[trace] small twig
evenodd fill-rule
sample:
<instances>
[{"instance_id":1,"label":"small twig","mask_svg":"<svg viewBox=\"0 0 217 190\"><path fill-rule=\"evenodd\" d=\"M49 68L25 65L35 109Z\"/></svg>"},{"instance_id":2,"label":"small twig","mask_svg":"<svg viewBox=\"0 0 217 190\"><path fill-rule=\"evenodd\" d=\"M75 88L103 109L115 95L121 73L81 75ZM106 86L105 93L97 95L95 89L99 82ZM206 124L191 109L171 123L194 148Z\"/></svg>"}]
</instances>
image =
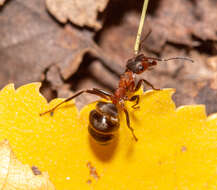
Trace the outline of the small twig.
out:
<instances>
[{"instance_id":1,"label":"small twig","mask_svg":"<svg viewBox=\"0 0 217 190\"><path fill-rule=\"evenodd\" d=\"M140 42L142 31L145 18L148 4L149 0L144 0L143 8L140 20L140 22L138 30L136 39L134 49L135 55L136 55L138 54Z\"/></svg>"}]
</instances>

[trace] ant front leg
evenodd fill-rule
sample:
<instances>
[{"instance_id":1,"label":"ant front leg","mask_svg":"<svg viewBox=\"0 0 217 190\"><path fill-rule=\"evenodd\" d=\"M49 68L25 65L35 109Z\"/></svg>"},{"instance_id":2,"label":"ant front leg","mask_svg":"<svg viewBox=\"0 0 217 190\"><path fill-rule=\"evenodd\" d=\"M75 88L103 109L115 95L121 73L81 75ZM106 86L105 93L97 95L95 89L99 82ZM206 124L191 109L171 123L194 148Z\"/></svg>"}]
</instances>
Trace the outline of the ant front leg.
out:
<instances>
[{"instance_id":1,"label":"ant front leg","mask_svg":"<svg viewBox=\"0 0 217 190\"><path fill-rule=\"evenodd\" d=\"M136 102L132 107L132 108L137 109L141 107L137 106L139 102L140 96L139 95L135 95L133 96L128 100L131 101L136 101Z\"/></svg>"},{"instance_id":2,"label":"ant front leg","mask_svg":"<svg viewBox=\"0 0 217 190\"><path fill-rule=\"evenodd\" d=\"M122 108L125 113L127 124L128 128L130 129L133 136L136 142L137 140L138 142L138 138L135 136L134 132L134 130L130 125L130 121L129 114L125 107L122 107Z\"/></svg>"},{"instance_id":3,"label":"ant front leg","mask_svg":"<svg viewBox=\"0 0 217 190\"><path fill-rule=\"evenodd\" d=\"M147 84L149 86L153 89L156 90L161 90L159 89L154 87L151 83L144 79L143 79L139 80L139 81L136 86L135 91L138 91L143 83Z\"/></svg>"},{"instance_id":4,"label":"ant front leg","mask_svg":"<svg viewBox=\"0 0 217 190\"><path fill-rule=\"evenodd\" d=\"M111 94L110 94L107 92L100 89L92 88L94 89L83 90L79 92L78 92L72 96L68 98L61 102L51 109L46 111L42 113L40 113L40 116L44 115L50 112L52 113L53 112L61 105L75 98L76 97L77 97L82 94L85 93L93 94L105 99L110 100L111 100Z\"/></svg>"}]
</instances>

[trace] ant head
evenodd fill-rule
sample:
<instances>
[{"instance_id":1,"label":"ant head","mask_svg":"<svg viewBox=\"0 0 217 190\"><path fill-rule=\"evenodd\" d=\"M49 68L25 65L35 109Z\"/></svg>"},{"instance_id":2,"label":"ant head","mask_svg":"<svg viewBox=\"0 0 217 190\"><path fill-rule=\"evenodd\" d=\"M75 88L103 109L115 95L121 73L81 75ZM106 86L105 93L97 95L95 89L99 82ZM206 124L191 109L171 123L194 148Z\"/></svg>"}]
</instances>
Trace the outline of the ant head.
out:
<instances>
[{"instance_id":1,"label":"ant head","mask_svg":"<svg viewBox=\"0 0 217 190\"><path fill-rule=\"evenodd\" d=\"M143 72L150 67L156 65L157 63L156 61L148 58L143 55L145 54L141 54L133 58L128 60L127 63L127 70L129 70L136 74L139 74Z\"/></svg>"},{"instance_id":2,"label":"ant head","mask_svg":"<svg viewBox=\"0 0 217 190\"><path fill-rule=\"evenodd\" d=\"M139 54L139 55L133 58L128 60L127 63L126 70L128 70L136 74L139 74L143 72L148 69L148 68L157 64L157 61L163 61L178 60L184 60L192 62L194 62L191 58L183 57L175 57L166 59L162 59L158 58L148 57L144 56L144 54Z\"/></svg>"}]
</instances>

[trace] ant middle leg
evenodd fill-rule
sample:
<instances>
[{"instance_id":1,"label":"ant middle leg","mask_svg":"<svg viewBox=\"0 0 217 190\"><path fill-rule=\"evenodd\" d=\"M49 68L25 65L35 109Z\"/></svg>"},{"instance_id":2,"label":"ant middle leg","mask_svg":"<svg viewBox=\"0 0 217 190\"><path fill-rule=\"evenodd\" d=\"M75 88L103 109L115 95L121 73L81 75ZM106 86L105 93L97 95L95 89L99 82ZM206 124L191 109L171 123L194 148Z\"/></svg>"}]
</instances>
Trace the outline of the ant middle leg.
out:
<instances>
[{"instance_id":1,"label":"ant middle leg","mask_svg":"<svg viewBox=\"0 0 217 190\"><path fill-rule=\"evenodd\" d=\"M132 108L137 109L140 107L138 106L137 106L139 102L140 98L140 96L139 95L135 95L133 96L128 100L131 101L136 101L136 102L132 107Z\"/></svg>"},{"instance_id":2,"label":"ant middle leg","mask_svg":"<svg viewBox=\"0 0 217 190\"><path fill-rule=\"evenodd\" d=\"M130 129L133 136L136 142L137 140L138 142L138 139L135 134L134 131L134 130L130 125L130 120L128 110L127 112L126 108L122 107L123 110L125 114L128 128Z\"/></svg>"},{"instance_id":3,"label":"ant middle leg","mask_svg":"<svg viewBox=\"0 0 217 190\"><path fill-rule=\"evenodd\" d=\"M75 98L84 93L86 93L93 94L105 99L110 100L111 100L111 94L110 94L107 92L103 90L94 88L93 89L89 89L80 91L75 94L72 96L64 100L58 104L54 107L49 110L46 111L42 113L40 113L40 116L44 115L50 112L54 112L59 106Z\"/></svg>"},{"instance_id":4,"label":"ant middle leg","mask_svg":"<svg viewBox=\"0 0 217 190\"><path fill-rule=\"evenodd\" d=\"M147 84L149 86L153 89L156 90L161 90L159 89L154 87L151 83L144 79L140 79L142 80L138 80L140 81L138 82L134 91L138 91L143 83Z\"/></svg>"}]
</instances>

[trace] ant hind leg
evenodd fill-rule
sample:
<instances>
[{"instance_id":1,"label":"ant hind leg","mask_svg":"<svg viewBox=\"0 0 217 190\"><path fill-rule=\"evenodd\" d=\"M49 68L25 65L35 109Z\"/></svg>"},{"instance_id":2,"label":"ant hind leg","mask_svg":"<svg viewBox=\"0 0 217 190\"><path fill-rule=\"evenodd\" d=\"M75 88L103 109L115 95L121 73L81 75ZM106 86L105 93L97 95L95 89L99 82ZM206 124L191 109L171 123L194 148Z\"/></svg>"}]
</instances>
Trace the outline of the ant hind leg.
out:
<instances>
[{"instance_id":1,"label":"ant hind leg","mask_svg":"<svg viewBox=\"0 0 217 190\"><path fill-rule=\"evenodd\" d=\"M94 89L83 90L76 93L72 96L64 100L51 109L46 111L42 113L40 113L40 116L45 115L45 114L54 112L59 106L71 100L84 93L86 93L93 94L105 99L109 100L111 99L111 95L107 92L100 89L92 88Z\"/></svg>"}]
</instances>

